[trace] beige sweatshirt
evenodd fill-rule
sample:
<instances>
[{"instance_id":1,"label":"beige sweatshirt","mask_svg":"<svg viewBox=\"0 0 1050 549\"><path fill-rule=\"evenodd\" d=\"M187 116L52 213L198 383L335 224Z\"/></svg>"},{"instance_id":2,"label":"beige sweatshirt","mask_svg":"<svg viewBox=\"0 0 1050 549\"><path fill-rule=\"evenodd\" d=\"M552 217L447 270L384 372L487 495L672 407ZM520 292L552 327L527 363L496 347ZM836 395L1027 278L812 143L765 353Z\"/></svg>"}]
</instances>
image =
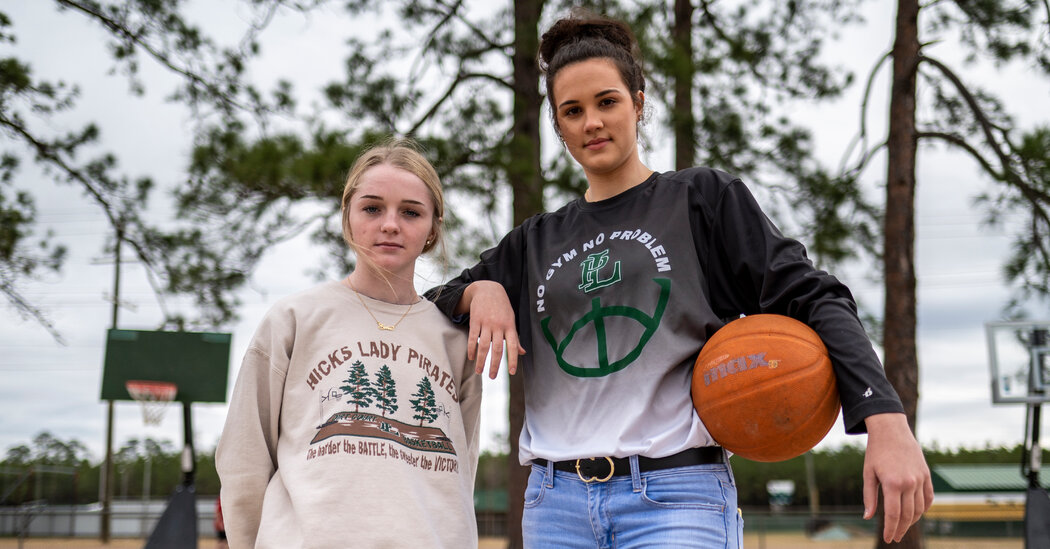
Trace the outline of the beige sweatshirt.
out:
<instances>
[{"instance_id":1,"label":"beige sweatshirt","mask_svg":"<svg viewBox=\"0 0 1050 549\"><path fill-rule=\"evenodd\" d=\"M466 335L425 299L415 304L394 331L381 331L350 289L335 280L278 301L264 317L248 348L237 377L224 430L216 452L226 530L231 548L278 548L417 547L461 549L478 545L473 502L473 488L477 461L481 379L466 360ZM394 324L409 307L363 298L374 315L385 324Z\"/></svg>"}]
</instances>

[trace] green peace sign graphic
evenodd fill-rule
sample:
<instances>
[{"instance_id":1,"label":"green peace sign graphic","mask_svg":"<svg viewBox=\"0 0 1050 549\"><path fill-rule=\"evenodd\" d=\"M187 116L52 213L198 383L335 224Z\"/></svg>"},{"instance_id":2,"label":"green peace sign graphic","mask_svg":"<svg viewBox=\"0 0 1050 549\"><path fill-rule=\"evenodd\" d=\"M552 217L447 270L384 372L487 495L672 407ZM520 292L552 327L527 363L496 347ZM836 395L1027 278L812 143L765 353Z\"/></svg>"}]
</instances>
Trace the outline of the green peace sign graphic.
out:
<instances>
[{"instance_id":1,"label":"green peace sign graphic","mask_svg":"<svg viewBox=\"0 0 1050 549\"><path fill-rule=\"evenodd\" d=\"M658 328L669 300L671 280L657 278L652 280L661 288L656 308L652 316L647 315L641 310L626 306L601 306L601 297L596 297L591 300L591 310L575 322L561 343L556 341L548 326L551 317L543 318L540 323L545 339L553 350L559 365L565 372L576 377L602 377L624 369L638 358L649 340ZM626 356L615 362L609 363L605 318L618 316L630 318L640 323L645 329L636 346ZM564 359L563 354L577 332L593 322L595 329L599 368L586 368L570 364Z\"/></svg>"}]
</instances>

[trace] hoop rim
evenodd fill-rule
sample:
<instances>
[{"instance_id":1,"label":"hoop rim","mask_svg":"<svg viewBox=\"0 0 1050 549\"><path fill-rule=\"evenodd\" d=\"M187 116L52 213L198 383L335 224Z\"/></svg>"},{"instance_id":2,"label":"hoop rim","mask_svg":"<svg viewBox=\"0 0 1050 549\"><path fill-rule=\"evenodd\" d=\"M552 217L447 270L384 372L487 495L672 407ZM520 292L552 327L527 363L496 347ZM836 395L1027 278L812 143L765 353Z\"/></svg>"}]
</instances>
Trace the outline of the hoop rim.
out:
<instances>
[{"instance_id":1,"label":"hoop rim","mask_svg":"<svg viewBox=\"0 0 1050 549\"><path fill-rule=\"evenodd\" d=\"M131 399L137 402L141 405L143 420L146 425L159 425L167 405L173 401L177 393L177 384L173 382L152 380L126 380L125 386Z\"/></svg>"},{"instance_id":2,"label":"hoop rim","mask_svg":"<svg viewBox=\"0 0 1050 549\"><path fill-rule=\"evenodd\" d=\"M174 400L178 389L177 384L173 382L152 380L126 380L125 386L131 398L136 401L152 401L169 402Z\"/></svg>"}]
</instances>

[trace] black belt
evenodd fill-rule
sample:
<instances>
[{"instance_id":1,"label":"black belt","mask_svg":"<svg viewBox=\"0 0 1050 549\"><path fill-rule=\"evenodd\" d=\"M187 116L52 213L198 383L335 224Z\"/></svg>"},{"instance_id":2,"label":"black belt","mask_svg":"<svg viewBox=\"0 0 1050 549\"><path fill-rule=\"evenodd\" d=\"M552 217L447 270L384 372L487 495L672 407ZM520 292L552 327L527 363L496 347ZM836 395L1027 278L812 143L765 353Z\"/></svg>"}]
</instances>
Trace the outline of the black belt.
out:
<instances>
[{"instance_id":1,"label":"black belt","mask_svg":"<svg viewBox=\"0 0 1050 549\"><path fill-rule=\"evenodd\" d=\"M585 482L599 481L604 482L615 476L630 475L630 458L600 457L554 462L554 468L559 471L575 473ZM638 457L639 472L645 472L685 466L724 463L723 449L718 446L706 446L686 450L670 456L660 458ZM542 467L546 467L548 463L546 459L536 458L533 463Z\"/></svg>"}]
</instances>

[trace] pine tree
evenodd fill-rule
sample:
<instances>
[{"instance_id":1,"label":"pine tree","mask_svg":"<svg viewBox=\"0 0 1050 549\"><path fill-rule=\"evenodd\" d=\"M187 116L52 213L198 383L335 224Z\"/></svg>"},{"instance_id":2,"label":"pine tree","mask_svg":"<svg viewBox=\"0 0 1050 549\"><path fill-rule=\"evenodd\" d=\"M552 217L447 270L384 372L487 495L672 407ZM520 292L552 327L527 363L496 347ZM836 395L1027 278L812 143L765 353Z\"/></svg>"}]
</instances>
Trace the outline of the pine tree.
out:
<instances>
[{"instance_id":1,"label":"pine tree","mask_svg":"<svg viewBox=\"0 0 1050 549\"><path fill-rule=\"evenodd\" d=\"M420 420L420 426L422 426L424 421L431 422L437 417L435 394L428 377L424 376L417 385L417 392L413 394L410 400L412 408L418 413L412 417Z\"/></svg>"},{"instance_id":2,"label":"pine tree","mask_svg":"<svg viewBox=\"0 0 1050 549\"><path fill-rule=\"evenodd\" d=\"M33 52L17 43L12 11L21 15L23 10L5 5L0 13L0 42L7 46L0 61L0 130L5 139L0 161L0 301L26 319L36 321L59 342L65 341L33 294L25 291L24 284L62 270L67 249L57 236L38 224L35 189L27 188L20 170L31 161L57 184L70 186L70 201L80 194L103 214L113 233L106 254L123 245L148 275L169 327L205 326L213 329L234 319L238 301L233 294L249 278L224 265L229 256L192 222L177 228L154 217L154 204L146 203L155 182L151 176L133 176L120 168L120 150L107 150L101 124L80 121L68 128L63 113L78 112L72 119L83 119L79 97L83 83L50 80L38 77L31 62ZM282 111L293 100L278 90L272 102L247 79L247 62L259 53L258 36L285 0L263 0L244 7L246 25L237 47L224 48L188 18L186 2L171 0L140 2L101 2L97 0L57 0L33 5L51 4L66 16L82 18L85 26L96 27L112 54L112 72L127 77L131 96L141 96L147 93L147 79L140 69L148 67L175 77L171 98L191 109L196 128L245 115L258 119ZM163 295L188 295L198 309L187 318L183 312L167 309Z\"/></svg>"},{"instance_id":3,"label":"pine tree","mask_svg":"<svg viewBox=\"0 0 1050 549\"><path fill-rule=\"evenodd\" d=\"M377 406L382 412L382 416L385 418L387 413L392 414L398 410L396 387L395 381L392 376L392 372L387 365L383 365L376 375L375 388L377 402Z\"/></svg>"},{"instance_id":4,"label":"pine tree","mask_svg":"<svg viewBox=\"0 0 1050 549\"><path fill-rule=\"evenodd\" d=\"M917 429L919 362L917 338L916 208L917 168L921 143L941 142L968 154L976 161L977 172L997 183L995 190L978 198L994 225L1008 216L1024 216L1026 221L1014 235L1013 253L1004 270L1007 280L1016 287L1017 295L1005 311L1014 317L1026 314L1024 308L1032 297L1047 297L1050 271L1050 183L1050 129L1043 123L1030 131L1012 120L1001 101L936 57L936 46L949 31L957 29L972 61L980 57L1000 65L1016 59L1026 62L1044 76L1050 75L1050 55L1045 38L1050 17L1050 3L1031 0L1016 2L920 2L916 0L898 0L893 50L879 61L871 76L882 66L890 63L892 74L888 134L884 142L863 153L855 171L864 170L875 150L886 147L886 209L883 232L883 268L885 293L883 346L886 375L901 399L911 429ZM923 529L920 521L895 546L915 548L923 547ZM877 535L877 548L891 546ZM878 532L882 530L885 517L880 512Z\"/></svg>"},{"instance_id":5,"label":"pine tree","mask_svg":"<svg viewBox=\"0 0 1050 549\"><path fill-rule=\"evenodd\" d=\"M366 369L361 361L355 361L348 371L349 377L343 381L347 384L340 387L346 394L351 395L347 402L355 405L355 412L358 412L361 406L372 406L373 398L377 396L377 391L370 383Z\"/></svg>"}]
</instances>

